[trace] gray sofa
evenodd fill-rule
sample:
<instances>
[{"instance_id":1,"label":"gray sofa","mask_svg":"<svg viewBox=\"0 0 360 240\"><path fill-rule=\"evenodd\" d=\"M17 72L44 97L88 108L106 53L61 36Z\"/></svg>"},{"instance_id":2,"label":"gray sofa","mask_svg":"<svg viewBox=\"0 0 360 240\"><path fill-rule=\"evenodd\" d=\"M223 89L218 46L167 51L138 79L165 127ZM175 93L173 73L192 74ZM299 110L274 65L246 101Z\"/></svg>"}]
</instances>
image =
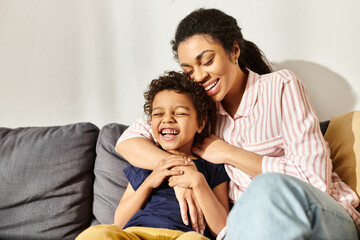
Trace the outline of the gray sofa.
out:
<instances>
[{"instance_id":1,"label":"gray sofa","mask_svg":"<svg viewBox=\"0 0 360 240\"><path fill-rule=\"evenodd\" d=\"M63 126L16 128L17 129L0 128L0 239L73 239L82 231L91 225L98 224L112 224L114 211L128 183L122 170L130 164L116 153L114 147L117 140L127 126L115 123L108 124L100 129L91 123L78 123ZM329 122L322 122L321 127L323 132L325 132Z\"/></svg>"},{"instance_id":2,"label":"gray sofa","mask_svg":"<svg viewBox=\"0 0 360 240\"><path fill-rule=\"evenodd\" d=\"M102 223L110 225L113 221L113 214L127 184L126 178L122 171L128 164L122 157L115 152L114 146L118 138L127 126L120 124L108 124L101 129L90 123L77 123L68 125L51 127L34 127L10 129L6 128L0 128L0 239L73 239L82 231L91 225Z\"/></svg>"}]
</instances>

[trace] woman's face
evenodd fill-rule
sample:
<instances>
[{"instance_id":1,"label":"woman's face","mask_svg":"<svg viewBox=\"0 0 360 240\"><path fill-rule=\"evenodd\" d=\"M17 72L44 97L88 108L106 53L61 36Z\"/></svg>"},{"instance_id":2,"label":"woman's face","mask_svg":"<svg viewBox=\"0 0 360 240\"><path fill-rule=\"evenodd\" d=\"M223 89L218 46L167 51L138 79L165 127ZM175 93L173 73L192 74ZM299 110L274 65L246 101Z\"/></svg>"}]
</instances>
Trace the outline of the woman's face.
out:
<instances>
[{"instance_id":1,"label":"woman's face","mask_svg":"<svg viewBox=\"0 0 360 240\"><path fill-rule=\"evenodd\" d=\"M206 91L207 95L211 96L214 101L222 101L234 84L236 80L239 67L235 62L238 57L236 49L230 54L225 51L221 44L215 42L205 35L195 35L190 38L182 42L178 46L178 56L180 65L184 72L186 73L197 82L202 84L202 85Z\"/></svg>"}]
</instances>

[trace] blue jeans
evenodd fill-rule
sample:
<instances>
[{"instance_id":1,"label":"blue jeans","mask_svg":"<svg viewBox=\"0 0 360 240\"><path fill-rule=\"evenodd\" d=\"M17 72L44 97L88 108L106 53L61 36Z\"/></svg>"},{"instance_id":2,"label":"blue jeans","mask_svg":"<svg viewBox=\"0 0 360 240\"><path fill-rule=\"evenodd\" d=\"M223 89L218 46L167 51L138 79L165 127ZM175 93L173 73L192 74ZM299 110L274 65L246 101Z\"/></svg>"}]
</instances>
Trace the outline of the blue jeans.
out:
<instances>
[{"instance_id":1,"label":"blue jeans","mask_svg":"<svg viewBox=\"0 0 360 240\"><path fill-rule=\"evenodd\" d=\"M274 239L278 240L283 239L350 239L354 240L358 239L358 233L352 218L346 210L329 195L302 181L296 178L282 174L274 173L268 173L257 176L235 204L230 213L227 220L227 233L224 239L228 240L241 239L249 240L250 239L262 240L269 239Z\"/></svg>"}]
</instances>

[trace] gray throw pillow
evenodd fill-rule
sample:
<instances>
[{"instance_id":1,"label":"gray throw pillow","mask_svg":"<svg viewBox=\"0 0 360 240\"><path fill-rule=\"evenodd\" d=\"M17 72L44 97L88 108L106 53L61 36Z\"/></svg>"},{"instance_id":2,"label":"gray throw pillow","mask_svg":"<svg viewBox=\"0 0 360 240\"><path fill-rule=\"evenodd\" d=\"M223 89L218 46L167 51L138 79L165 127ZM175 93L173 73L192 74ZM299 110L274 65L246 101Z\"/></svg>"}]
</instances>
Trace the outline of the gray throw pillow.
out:
<instances>
[{"instance_id":1,"label":"gray throw pillow","mask_svg":"<svg viewBox=\"0 0 360 240\"><path fill-rule=\"evenodd\" d=\"M90 225L92 214L92 201L93 169L95 158L95 148L99 129L91 123L79 123L70 125L51 127L33 127L12 129L0 128L0 239L73 239L82 231Z\"/></svg>"},{"instance_id":2,"label":"gray throw pillow","mask_svg":"<svg viewBox=\"0 0 360 240\"><path fill-rule=\"evenodd\" d=\"M123 169L130 165L124 158L115 151L115 145L118 139L128 126L115 123L111 123L106 125L100 130L96 150L97 155L96 158L94 170L95 177L94 186L94 192L93 213L96 219L92 224L113 224L115 210L127 186L128 181L123 171Z\"/></svg>"}]
</instances>

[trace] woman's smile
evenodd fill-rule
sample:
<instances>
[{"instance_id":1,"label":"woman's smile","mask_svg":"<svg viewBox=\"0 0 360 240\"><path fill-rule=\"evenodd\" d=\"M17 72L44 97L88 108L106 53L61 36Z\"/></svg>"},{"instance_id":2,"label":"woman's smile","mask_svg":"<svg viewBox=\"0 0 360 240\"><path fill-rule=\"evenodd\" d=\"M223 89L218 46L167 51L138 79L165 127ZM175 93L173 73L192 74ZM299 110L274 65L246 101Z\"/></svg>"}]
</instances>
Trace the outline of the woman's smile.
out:
<instances>
[{"instance_id":1,"label":"woman's smile","mask_svg":"<svg viewBox=\"0 0 360 240\"><path fill-rule=\"evenodd\" d=\"M212 81L209 81L203 84L204 90L205 88L206 93L208 96L212 96L218 93L220 89L220 79L218 78Z\"/></svg>"}]
</instances>

